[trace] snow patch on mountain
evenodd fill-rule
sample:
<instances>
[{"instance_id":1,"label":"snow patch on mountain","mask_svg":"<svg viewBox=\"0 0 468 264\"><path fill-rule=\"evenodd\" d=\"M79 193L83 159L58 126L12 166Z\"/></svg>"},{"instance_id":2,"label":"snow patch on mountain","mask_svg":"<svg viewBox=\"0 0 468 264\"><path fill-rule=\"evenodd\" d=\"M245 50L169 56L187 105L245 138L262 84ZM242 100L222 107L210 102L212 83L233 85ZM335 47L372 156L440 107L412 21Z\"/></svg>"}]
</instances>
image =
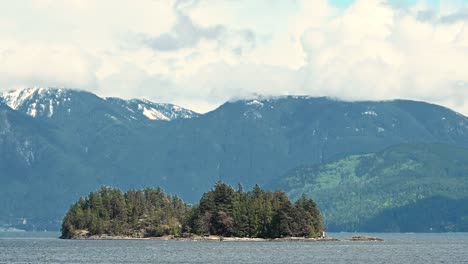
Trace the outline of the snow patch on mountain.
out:
<instances>
[{"instance_id":1,"label":"snow patch on mountain","mask_svg":"<svg viewBox=\"0 0 468 264\"><path fill-rule=\"evenodd\" d=\"M251 100L253 101L249 101L245 104L248 105L253 105L261 107L265 106L263 105L265 104L257 100Z\"/></svg>"},{"instance_id":2,"label":"snow patch on mountain","mask_svg":"<svg viewBox=\"0 0 468 264\"><path fill-rule=\"evenodd\" d=\"M46 117L52 117L57 107L71 100L68 94L70 90L53 88L35 87L27 88L4 92L1 97L3 102L13 109L21 111L33 117L45 116Z\"/></svg>"},{"instance_id":3,"label":"snow patch on mountain","mask_svg":"<svg viewBox=\"0 0 468 264\"><path fill-rule=\"evenodd\" d=\"M16 110L17 109L27 100L31 98L39 89L35 88L31 88L29 89L21 89L4 93L3 96L5 103L11 107L11 108Z\"/></svg>"},{"instance_id":4,"label":"snow patch on mountain","mask_svg":"<svg viewBox=\"0 0 468 264\"><path fill-rule=\"evenodd\" d=\"M191 111L178 106L177 105L161 103L154 103L150 101L143 99L142 100L138 99L134 99L129 101L130 105L137 105L137 110L150 120L158 120L169 121L182 118L186 119L193 118L199 115Z\"/></svg>"},{"instance_id":5,"label":"snow patch on mountain","mask_svg":"<svg viewBox=\"0 0 468 264\"><path fill-rule=\"evenodd\" d=\"M119 121L117 117L114 116L109 114L105 114L105 116L115 121Z\"/></svg>"},{"instance_id":6,"label":"snow patch on mountain","mask_svg":"<svg viewBox=\"0 0 468 264\"><path fill-rule=\"evenodd\" d=\"M198 114L194 112L176 105L163 103L156 103L143 99L137 99L125 100L117 98L105 98L105 100L124 109L128 113L128 117L133 120L141 120L142 118L147 119L154 121L170 121L178 119L188 119L193 118L198 116Z\"/></svg>"},{"instance_id":7,"label":"snow patch on mountain","mask_svg":"<svg viewBox=\"0 0 468 264\"><path fill-rule=\"evenodd\" d=\"M362 115L374 116L377 117L378 115L375 111L369 110L364 112L363 111Z\"/></svg>"},{"instance_id":8,"label":"snow patch on mountain","mask_svg":"<svg viewBox=\"0 0 468 264\"><path fill-rule=\"evenodd\" d=\"M198 114L189 110L172 104L154 103L150 101L137 99L127 100L116 98L101 98L87 92L67 89L36 87L32 87L10 91L0 94L0 102L3 102L11 108L22 112L33 117L43 117L50 118L58 113L68 115L72 112L76 113L84 109L76 109L77 106L81 107L88 106L87 110L102 103L104 107L103 109L108 109L108 114L116 118L123 118L131 121L144 120L154 120L169 121L182 118L186 119L199 116ZM82 100L92 100L90 102Z\"/></svg>"},{"instance_id":9,"label":"snow patch on mountain","mask_svg":"<svg viewBox=\"0 0 468 264\"><path fill-rule=\"evenodd\" d=\"M147 108L143 106L140 104L138 104L138 109L141 110L142 110L143 115L147 117L148 119L153 120L164 120L169 121L170 119L160 112L154 108Z\"/></svg>"}]
</instances>

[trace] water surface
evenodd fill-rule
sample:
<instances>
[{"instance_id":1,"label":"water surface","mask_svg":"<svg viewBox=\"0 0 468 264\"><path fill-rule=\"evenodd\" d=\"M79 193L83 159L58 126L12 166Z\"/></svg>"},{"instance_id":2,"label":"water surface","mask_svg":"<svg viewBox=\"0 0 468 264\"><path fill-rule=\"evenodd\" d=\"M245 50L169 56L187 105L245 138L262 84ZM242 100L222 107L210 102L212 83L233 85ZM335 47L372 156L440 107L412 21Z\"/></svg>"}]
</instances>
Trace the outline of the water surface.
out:
<instances>
[{"instance_id":1,"label":"water surface","mask_svg":"<svg viewBox=\"0 0 468 264\"><path fill-rule=\"evenodd\" d=\"M206 264L215 263L371 263L386 263L393 264L411 263L415 264L438 263L468 263L468 233L428 234L370 234L385 239L385 242L348 242L344 241L336 242L202 242L180 241L144 241L140 240L124 241L82 241L57 239L58 233L0 233L0 263L202 263ZM330 234L338 238L346 238L354 234Z\"/></svg>"}]
</instances>

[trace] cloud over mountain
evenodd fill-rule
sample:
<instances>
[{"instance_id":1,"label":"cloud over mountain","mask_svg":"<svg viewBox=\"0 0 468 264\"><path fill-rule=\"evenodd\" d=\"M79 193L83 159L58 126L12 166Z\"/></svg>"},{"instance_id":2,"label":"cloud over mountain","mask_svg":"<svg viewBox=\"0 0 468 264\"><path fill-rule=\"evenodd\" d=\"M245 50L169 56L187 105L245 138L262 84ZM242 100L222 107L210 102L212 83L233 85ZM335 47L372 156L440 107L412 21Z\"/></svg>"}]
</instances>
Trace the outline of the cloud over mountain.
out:
<instances>
[{"instance_id":1,"label":"cloud over mountain","mask_svg":"<svg viewBox=\"0 0 468 264\"><path fill-rule=\"evenodd\" d=\"M325 0L309 1L224 1L202 0L192 1L144 0L133 3L125 1L77 1L31 0L23 3L7 2L0 4L0 84L2 90L26 86L74 87L89 90L105 96L144 97L181 104L200 111L211 109L229 98L247 97L253 94L277 95L284 94L328 95L350 100L403 98L424 100L452 107L463 113L468 114L468 56L468 6L466 1L442 1L435 6L423 1L407 4L375 0L358 0L345 7L335 5Z\"/></svg>"}]
</instances>

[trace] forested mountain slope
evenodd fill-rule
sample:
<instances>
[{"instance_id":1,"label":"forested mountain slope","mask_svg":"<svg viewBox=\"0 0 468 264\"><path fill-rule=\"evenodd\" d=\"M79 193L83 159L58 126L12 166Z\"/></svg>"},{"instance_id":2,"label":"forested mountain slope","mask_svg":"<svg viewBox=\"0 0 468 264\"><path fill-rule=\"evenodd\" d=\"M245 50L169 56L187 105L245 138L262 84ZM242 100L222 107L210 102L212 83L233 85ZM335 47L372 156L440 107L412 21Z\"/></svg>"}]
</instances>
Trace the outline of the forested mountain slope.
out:
<instances>
[{"instance_id":1,"label":"forested mountain slope","mask_svg":"<svg viewBox=\"0 0 468 264\"><path fill-rule=\"evenodd\" d=\"M329 230L364 231L390 231L413 232L448 231L468 231L468 154L468 149L448 145L434 144L408 144L391 147L375 154L354 155L324 164L313 166L304 166L293 170L280 179L280 184L272 184L276 187L286 190L291 197L299 197L302 193L306 193L316 200L323 212Z\"/></svg>"},{"instance_id":2,"label":"forested mountain slope","mask_svg":"<svg viewBox=\"0 0 468 264\"><path fill-rule=\"evenodd\" d=\"M125 100L114 98L101 98L89 92L63 89L32 88L6 93L0 99L3 113L0 117L0 131L10 131L0 133L0 148L2 169L0 173L0 192L4 197L0 204L6 224L23 223L27 218L28 228L43 226L34 220L41 215L41 221L58 223L71 202L103 184L123 189L159 186L189 202L193 202L216 182L220 180L232 185L240 183L250 189L254 183L266 185L292 169L302 165L317 164L354 154L372 153L401 143L440 143L468 147L468 118L451 110L429 103L401 100L377 102L346 102L323 97L318 98L295 96L243 100L228 102L208 113L200 115L174 105L154 103L144 100ZM21 151L26 139L35 142L29 152ZM38 158L25 162L24 153ZM39 205L31 201L41 201Z\"/></svg>"}]
</instances>

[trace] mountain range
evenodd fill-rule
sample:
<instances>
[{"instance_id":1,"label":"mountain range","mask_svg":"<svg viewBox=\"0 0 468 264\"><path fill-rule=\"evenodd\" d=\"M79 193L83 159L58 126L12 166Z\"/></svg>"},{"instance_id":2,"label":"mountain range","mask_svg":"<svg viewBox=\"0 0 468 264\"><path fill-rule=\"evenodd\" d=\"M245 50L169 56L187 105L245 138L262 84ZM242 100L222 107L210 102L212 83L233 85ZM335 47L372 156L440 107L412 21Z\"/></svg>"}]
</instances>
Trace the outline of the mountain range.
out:
<instances>
[{"instance_id":1,"label":"mountain range","mask_svg":"<svg viewBox=\"0 0 468 264\"><path fill-rule=\"evenodd\" d=\"M125 190L153 186L161 186L170 193L181 196L186 201L193 202L217 181L223 181L232 185L243 184L247 189L257 183L274 189L283 188L293 197L300 192L308 192L323 208L330 228L349 230L365 230L373 226L378 230L388 228L370 221L391 210L398 210L419 201L408 196L407 201L380 207L365 219L356 216L360 211L348 212L347 208L338 206L347 195L336 195L331 202L315 195L321 195L320 189L293 184L300 168L311 168L323 172L325 166L350 159L359 159L378 153L402 144L408 155L413 152L413 146L438 144L449 147L468 148L468 118L447 108L423 102L404 100L347 102L325 97L287 96L242 100L227 102L211 112L200 114L178 106L135 99L102 98L90 92L66 89L44 88L28 88L4 93L0 99L0 209L0 223L28 229L52 229L58 227L65 212L72 202L103 185L121 188ZM389 162L387 171L405 164L406 155L399 155L400 160ZM460 169L458 180L462 189L466 190L467 171ZM347 219L331 216L332 208L344 210L343 215L354 214ZM308 186L315 181L316 174L300 174ZM452 198L449 194L452 190L448 186L444 192L435 192L439 197ZM376 195L388 195L379 186L370 190ZM326 173L319 177L336 177L337 173ZM448 167L449 158L437 166ZM349 183L349 188L356 192L360 188ZM402 176L389 173L389 177L397 179ZM459 194L457 201L466 196ZM349 190L333 189L345 193Z\"/></svg>"}]
</instances>

